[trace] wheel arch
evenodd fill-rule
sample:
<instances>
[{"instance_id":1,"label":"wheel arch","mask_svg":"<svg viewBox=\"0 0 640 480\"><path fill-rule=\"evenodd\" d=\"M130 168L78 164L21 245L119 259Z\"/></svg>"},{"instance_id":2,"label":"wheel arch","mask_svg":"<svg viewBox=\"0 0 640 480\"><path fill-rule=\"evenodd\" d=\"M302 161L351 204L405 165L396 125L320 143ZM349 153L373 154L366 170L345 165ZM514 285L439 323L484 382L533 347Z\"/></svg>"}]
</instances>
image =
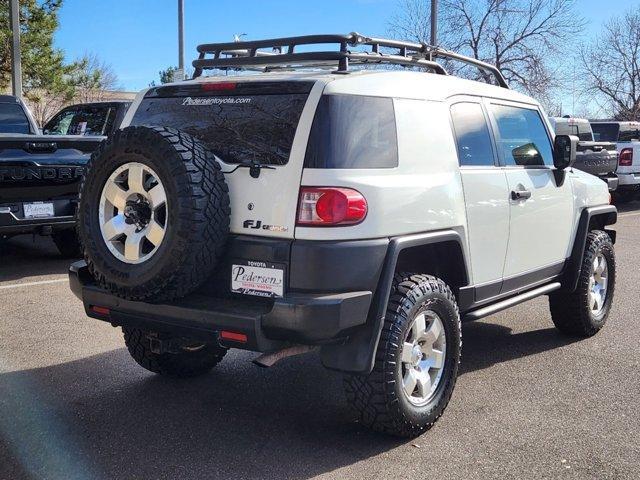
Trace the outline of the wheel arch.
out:
<instances>
[{"instance_id":1,"label":"wheel arch","mask_svg":"<svg viewBox=\"0 0 640 480\"><path fill-rule=\"evenodd\" d=\"M589 207L582 210L578 224L574 241L570 256L567 262L564 275L562 280L563 290L573 292L577 287L580 274L582 259L585 248L587 236L591 230L606 230L614 243L616 239L616 232L611 230L607 230L606 227L617 222L617 210L615 206L611 205L601 205L603 206Z\"/></svg>"},{"instance_id":2,"label":"wheel arch","mask_svg":"<svg viewBox=\"0 0 640 480\"><path fill-rule=\"evenodd\" d=\"M463 241L459 233L452 229L391 238L376 291L373 298L366 323L363 327L354 330L345 343L338 345L324 345L321 350L321 358L324 366L331 369L358 374L368 374L372 369L395 273L400 270L422 273L427 273L439 276L449 285L457 296L460 289L469 284L469 275L464 254ZM417 271L426 268L436 269L436 271Z\"/></svg>"}]
</instances>

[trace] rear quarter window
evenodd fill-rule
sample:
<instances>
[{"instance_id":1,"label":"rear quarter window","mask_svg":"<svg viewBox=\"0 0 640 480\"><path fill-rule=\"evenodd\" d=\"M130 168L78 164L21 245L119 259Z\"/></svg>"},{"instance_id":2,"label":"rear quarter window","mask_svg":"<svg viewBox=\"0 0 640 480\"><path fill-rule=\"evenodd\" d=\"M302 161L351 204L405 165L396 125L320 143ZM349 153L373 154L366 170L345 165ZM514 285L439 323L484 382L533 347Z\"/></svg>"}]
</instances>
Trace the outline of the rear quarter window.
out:
<instances>
[{"instance_id":1,"label":"rear quarter window","mask_svg":"<svg viewBox=\"0 0 640 480\"><path fill-rule=\"evenodd\" d=\"M312 126L306 151L305 168L348 169L394 168L398 166L397 133L393 100L388 98L348 95L324 95L321 99L317 108Z\"/></svg>"}]
</instances>

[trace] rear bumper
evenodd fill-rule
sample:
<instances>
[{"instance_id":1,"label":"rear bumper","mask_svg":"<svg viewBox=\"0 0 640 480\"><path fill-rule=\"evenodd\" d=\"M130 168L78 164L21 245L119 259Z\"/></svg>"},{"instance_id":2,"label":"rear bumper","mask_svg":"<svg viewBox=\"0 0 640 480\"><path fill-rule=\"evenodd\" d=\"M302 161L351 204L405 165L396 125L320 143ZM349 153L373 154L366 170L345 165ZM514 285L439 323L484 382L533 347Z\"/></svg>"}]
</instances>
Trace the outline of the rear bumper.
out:
<instances>
[{"instance_id":1,"label":"rear bumper","mask_svg":"<svg viewBox=\"0 0 640 480\"><path fill-rule=\"evenodd\" d=\"M619 187L630 187L634 188L635 187L640 186L640 173L618 173Z\"/></svg>"},{"instance_id":2,"label":"rear bumper","mask_svg":"<svg viewBox=\"0 0 640 480\"><path fill-rule=\"evenodd\" d=\"M610 176L606 177L600 177L607 183L609 191L614 192L612 191L618 190L617 189L619 185L619 180L618 176Z\"/></svg>"},{"instance_id":3,"label":"rear bumper","mask_svg":"<svg viewBox=\"0 0 640 480\"><path fill-rule=\"evenodd\" d=\"M170 304L155 304L125 300L115 296L96 286L84 262L77 262L71 266L69 273L71 291L83 301L87 316L122 326L140 327L203 340L217 338L222 331L235 333L238 340L220 337L220 342L226 346L264 352L278 349L289 343L322 344L340 341L351 328L363 325L366 321L372 297L371 291L361 291L342 293L288 293L284 298L268 299L243 296L213 297L209 294L197 293ZM97 311L92 307L103 307Z\"/></svg>"},{"instance_id":4,"label":"rear bumper","mask_svg":"<svg viewBox=\"0 0 640 480\"><path fill-rule=\"evenodd\" d=\"M77 201L74 197L73 199L60 199L50 200L54 207L55 216L46 218L25 218L23 208L23 202L0 203L0 235L8 235L50 233L57 230L72 229L75 225L75 213Z\"/></svg>"}]
</instances>

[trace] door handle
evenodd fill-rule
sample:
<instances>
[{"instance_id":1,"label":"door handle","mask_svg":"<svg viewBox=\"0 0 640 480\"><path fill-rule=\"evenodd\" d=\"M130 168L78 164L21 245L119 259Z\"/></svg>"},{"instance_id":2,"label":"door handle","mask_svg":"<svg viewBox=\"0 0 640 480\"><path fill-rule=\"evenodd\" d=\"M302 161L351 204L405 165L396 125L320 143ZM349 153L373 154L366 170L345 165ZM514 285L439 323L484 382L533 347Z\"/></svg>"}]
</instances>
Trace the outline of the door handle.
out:
<instances>
[{"instance_id":1,"label":"door handle","mask_svg":"<svg viewBox=\"0 0 640 480\"><path fill-rule=\"evenodd\" d=\"M514 190L512 191L511 192L511 196L512 200L526 200L530 198L531 196L531 191L527 190Z\"/></svg>"}]
</instances>

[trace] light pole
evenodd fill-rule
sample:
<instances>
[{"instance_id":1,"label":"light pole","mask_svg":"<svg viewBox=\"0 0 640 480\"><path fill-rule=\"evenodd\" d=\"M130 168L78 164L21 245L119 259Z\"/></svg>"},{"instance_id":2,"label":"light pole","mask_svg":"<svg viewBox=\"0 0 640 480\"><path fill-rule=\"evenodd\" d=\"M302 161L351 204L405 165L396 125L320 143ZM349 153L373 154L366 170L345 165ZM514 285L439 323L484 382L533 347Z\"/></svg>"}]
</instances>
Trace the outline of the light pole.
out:
<instances>
[{"instance_id":1,"label":"light pole","mask_svg":"<svg viewBox=\"0 0 640 480\"><path fill-rule=\"evenodd\" d=\"M176 77L174 81L178 80L182 81L185 77L184 72L184 9L184 0L178 0L178 50L179 48L178 57L178 72L176 72Z\"/></svg>"},{"instance_id":2,"label":"light pole","mask_svg":"<svg viewBox=\"0 0 640 480\"><path fill-rule=\"evenodd\" d=\"M22 76L21 65L20 42L20 21L19 0L10 0L10 20L12 32L12 85L13 95L17 97L22 97Z\"/></svg>"},{"instance_id":3,"label":"light pole","mask_svg":"<svg viewBox=\"0 0 640 480\"><path fill-rule=\"evenodd\" d=\"M431 0L431 31L430 44L433 46L437 46L437 34L438 0Z\"/></svg>"}]
</instances>

